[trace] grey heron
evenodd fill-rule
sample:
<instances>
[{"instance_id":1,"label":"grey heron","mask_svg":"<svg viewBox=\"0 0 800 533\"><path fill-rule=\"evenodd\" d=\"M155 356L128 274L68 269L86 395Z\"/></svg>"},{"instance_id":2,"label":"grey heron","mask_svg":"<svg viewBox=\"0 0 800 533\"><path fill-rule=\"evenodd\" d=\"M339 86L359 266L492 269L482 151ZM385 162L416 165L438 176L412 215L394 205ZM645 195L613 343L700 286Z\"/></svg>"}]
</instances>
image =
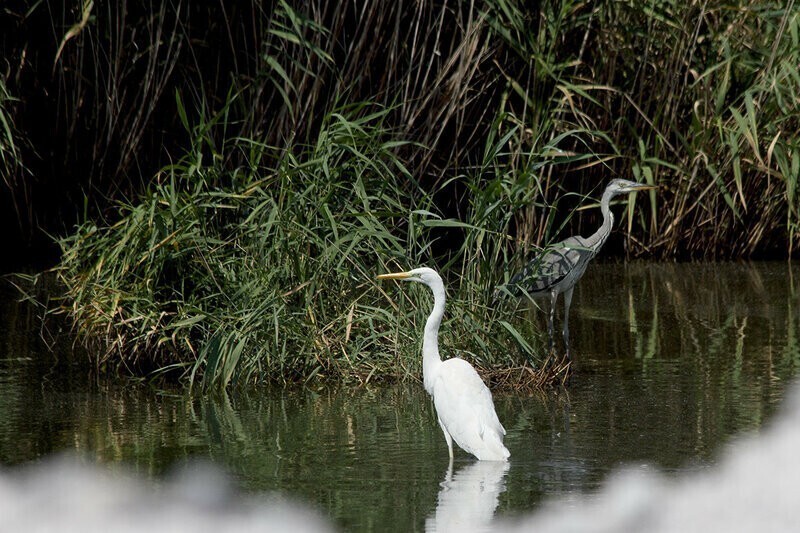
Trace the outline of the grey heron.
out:
<instances>
[{"instance_id":1,"label":"grey heron","mask_svg":"<svg viewBox=\"0 0 800 533\"><path fill-rule=\"evenodd\" d=\"M432 290L434 298L433 309L426 322L423 340L423 383L426 390L433 398L439 424L445 436L451 461L453 457L453 440L463 449L481 460L506 461L510 454L503 443L505 431L496 414L491 393L471 364L462 359L455 357L441 361L438 346L438 332L444 313L446 296L443 281L436 271L430 268L422 267L406 272L379 275L377 279L394 279L424 283Z\"/></svg>"},{"instance_id":2,"label":"grey heron","mask_svg":"<svg viewBox=\"0 0 800 533\"><path fill-rule=\"evenodd\" d=\"M541 250L521 271L514 275L505 287L513 296L550 294L550 311L548 321L548 330L551 352L554 347L554 317L558 295L563 293L564 299L563 336L567 358L570 358L569 335L569 310L575 285L585 272L588 264L596 255L612 231L614 218L609 205L612 198L620 194L652 189L658 187L622 179L614 179L606 187L600 203L603 221L599 229L589 237L573 236Z\"/></svg>"}]
</instances>

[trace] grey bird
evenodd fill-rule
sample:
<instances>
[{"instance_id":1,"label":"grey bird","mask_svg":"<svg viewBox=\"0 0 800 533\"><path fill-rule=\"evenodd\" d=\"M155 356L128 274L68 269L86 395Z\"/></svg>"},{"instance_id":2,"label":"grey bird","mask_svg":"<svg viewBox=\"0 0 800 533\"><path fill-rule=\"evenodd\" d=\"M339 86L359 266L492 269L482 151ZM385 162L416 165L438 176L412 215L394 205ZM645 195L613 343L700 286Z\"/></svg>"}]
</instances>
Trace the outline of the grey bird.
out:
<instances>
[{"instance_id":1,"label":"grey bird","mask_svg":"<svg viewBox=\"0 0 800 533\"><path fill-rule=\"evenodd\" d=\"M558 295L564 293L563 334L567 358L570 358L569 335L569 310L575 285L584 273L589 263L596 255L612 231L614 218L609 206L611 199L616 195L643 190L655 189L659 187L621 179L614 179L607 186L601 199L602 225L595 233L588 237L572 236L563 241L544 248L519 272L513 276L505 288L513 296L549 294L551 306L548 321L548 329L551 352L554 347L553 323Z\"/></svg>"}]
</instances>

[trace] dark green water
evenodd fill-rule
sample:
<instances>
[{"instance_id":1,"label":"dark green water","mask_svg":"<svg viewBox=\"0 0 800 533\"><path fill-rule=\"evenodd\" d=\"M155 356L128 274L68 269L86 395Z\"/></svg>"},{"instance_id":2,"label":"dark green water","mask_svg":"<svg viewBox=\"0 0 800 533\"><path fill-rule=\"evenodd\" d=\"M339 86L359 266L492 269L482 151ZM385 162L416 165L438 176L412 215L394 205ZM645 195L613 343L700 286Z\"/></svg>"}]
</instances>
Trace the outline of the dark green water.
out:
<instances>
[{"instance_id":1,"label":"dark green water","mask_svg":"<svg viewBox=\"0 0 800 533\"><path fill-rule=\"evenodd\" d=\"M777 409L800 364L797 267L781 263L760 264L634 265L593 265L576 290L570 326L577 371L567 390L533 394L495 393L497 411L508 432L505 442L512 455L509 465L477 462L458 450L452 474L448 472L448 453L430 402L420 383L350 389L264 390L202 398L161 391L123 381L99 380L79 365L56 362L43 345L29 308L12 303L8 291L1 310L0 355L0 465L20 464L60 451L75 450L111 467L123 466L155 479L185 458L207 458L230 471L247 491L280 491L322 509L340 529L414 531L465 521L474 526L495 516L507 516L533 510L545 499L597 489L610 472L621 465L649 464L673 473L709 468L736 434L759 429Z\"/></svg>"}]
</instances>

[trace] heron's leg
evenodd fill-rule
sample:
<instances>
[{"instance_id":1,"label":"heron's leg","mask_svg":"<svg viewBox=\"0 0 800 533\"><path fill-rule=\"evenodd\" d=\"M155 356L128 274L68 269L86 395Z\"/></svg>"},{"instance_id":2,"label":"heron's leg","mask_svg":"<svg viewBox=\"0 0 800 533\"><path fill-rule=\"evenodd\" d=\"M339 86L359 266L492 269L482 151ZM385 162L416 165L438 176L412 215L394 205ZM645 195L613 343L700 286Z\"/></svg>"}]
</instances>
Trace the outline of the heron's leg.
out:
<instances>
[{"instance_id":1,"label":"heron's leg","mask_svg":"<svg viewBox=\"0 0 800 533\"><path fill-rule=\"evenodd\" d=\"M557 301L558 293L555 289L551 291L551 301L550 312L548 320L548 326L549 340L550 342L549 347L550 351L554 351L554 321Z\"/></svg>"},{"instance_id":2,"label":"heron's leg","mask_svg":"<svg viewBox=\"0 0 800 533\"><path fill-rule=\"evenodd\" d=\"M563 321L564 325L563 328L563 334L567 359L570 359L569 329L568 323L569 319L569 310L571 303L573 292L574 287L570 287L567 291L564 292L564 308L565 306Z\"/></svg>"},{"instance_id":3,"label":"heron's leg","mask_svg":"<svg viewBox=\"0 0 800 533\"><path fill-rule=\"evenodd\" d=\"M450 460L452 463L453 457L452 438L449 433L439 418L439 423L441 428L443 432L448 446Z\"/></svg>"}]
</instances>

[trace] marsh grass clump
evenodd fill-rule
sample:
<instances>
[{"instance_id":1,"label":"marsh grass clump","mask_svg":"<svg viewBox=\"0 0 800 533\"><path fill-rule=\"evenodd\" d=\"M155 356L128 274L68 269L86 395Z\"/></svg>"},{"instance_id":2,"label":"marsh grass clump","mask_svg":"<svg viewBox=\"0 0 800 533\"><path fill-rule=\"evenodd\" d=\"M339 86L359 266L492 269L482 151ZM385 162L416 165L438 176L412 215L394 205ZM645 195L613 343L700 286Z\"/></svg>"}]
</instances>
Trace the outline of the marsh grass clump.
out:
<instances>
[{"instance_id":1,"label":"marsh grass clump","mask_svg":"<svg viewBox=\"0 0 800 533\"><path fill-rule=\"evenodd\" d=\"M219 154L196 152L160 172L159 183L139 202L120 206L119 221L104 228L84 223L75 234L61 241L64 256L56 271L66 287L64 309L70 313L80 336L98 345L100 362L179 371L204 382L225 384L256 379L298 379L318 372L342 374L334 367L342 353L347 357L354 314L354 295L370 277L376 248L402 255L405 245L387 227L402 210L396 195L401 191L387 189L384 175L404 172L390 145L378 143L381 113L352 122L341 114L331 114L320 132L319 142L284 154L276 168L259 167L258 161L270 157L269 148L247 139L227 140L224 148L244 155L240 166L227 169Z\"/></svg>"},{"instance_id":2,"label":"marsh grass clump","mask_svg":"<svg viewBox=\"0 0 800 533\"><path fill-rule=\"evenodd\" d=\"M387 287L377 287L373 277L390 263L419 264L425 262L431 230L446 222L434 213L430 196L418 187L394 152L405 143L393 139L383 125L384 110L349 119L347 109L327 116L316 143L279 154L249 138L227 140L223 149L240 153L240 165L227 169L223 157L199 151L164 169L150 192L134 204L120 205L119 222L103 227L88 223L62 242L63 258L55 272L66 288L61 310L70 315L77 334L93 346L97 364L176 374L204 386L271 381L305 381L315 376L364 381L415 374L419 365L419 336L428 306L426 294L407 298ZM498 322L486 306L491 290L464 277L450 289L456 294L445 327L452 347L487 368L520 364L520 347L505 320ZM258 161L278 161L276 168L260 167Z\"/></svg>"}]
</instances>

